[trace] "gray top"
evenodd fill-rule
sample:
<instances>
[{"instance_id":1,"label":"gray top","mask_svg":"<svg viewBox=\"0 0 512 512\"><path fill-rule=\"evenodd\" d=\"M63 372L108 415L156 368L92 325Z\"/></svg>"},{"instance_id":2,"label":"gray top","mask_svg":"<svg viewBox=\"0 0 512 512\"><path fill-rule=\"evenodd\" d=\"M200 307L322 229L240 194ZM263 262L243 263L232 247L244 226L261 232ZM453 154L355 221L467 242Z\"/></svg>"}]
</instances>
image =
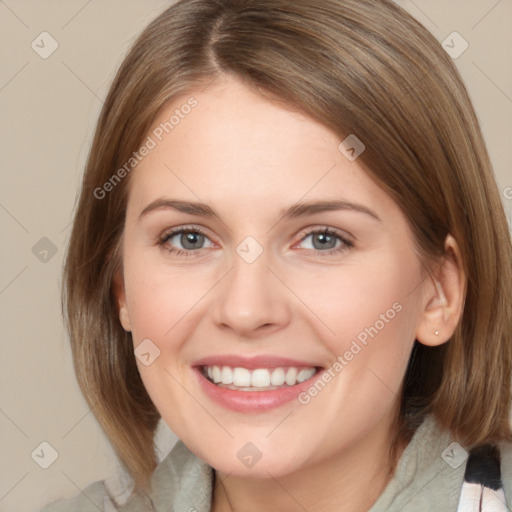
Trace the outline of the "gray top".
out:
<instances>
[{"instance_id":1,"label":"gray top","mask_svg":"<svg viewBox=\"0 0 512 512\"><path fill-rule=\"evenodd\" d=\"M448 432L442 430L430 415L416 431L411 441L402 453L393 477L369 512L456 512L463 482L467 456L467 452L454 441ZM213 469L189 451L179 440L169 454L160 462L152 476L154 492L152 498L156 512L210 512L213 477ZM42 512L148 512L147 506L135 497L131 499L118 509L111 502L103 480L87 486L81 494L68 500L60 500L44 508ZM502 481L508 506L512 508L512 443L500 444Z\"/></svg>"}]
</instances>

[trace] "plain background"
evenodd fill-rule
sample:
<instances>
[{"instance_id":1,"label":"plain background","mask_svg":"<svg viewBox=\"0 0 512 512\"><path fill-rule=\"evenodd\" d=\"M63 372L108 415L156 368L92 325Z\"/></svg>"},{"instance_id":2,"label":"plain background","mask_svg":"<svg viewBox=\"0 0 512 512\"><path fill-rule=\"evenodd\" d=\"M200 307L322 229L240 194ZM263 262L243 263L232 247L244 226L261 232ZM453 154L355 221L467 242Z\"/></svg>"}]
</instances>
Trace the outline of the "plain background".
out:
<instances>
[{"instance_id":1,"label":"plain background","mask_svg":"<svg viewBox=\"0 0 512 512\"><path fill-rule=\"evenodd\" d=\"M0 511L29 512L56 499L75 495L93 480L107 479L114 485L117 477L117 465L112 449L80 393L73 371L70 351L61 321L59 292L62 265L77 188L99 111L115 72L129 46L144 26L172 2L160 0L0 0L0 34L2 65L0 70L1 160L0 215L2 254L0 269L0 313L2 321L2 348L0 360ZM512 63L511 0L405 0L397 1L427 27L441 43L455 30L469 43L468 49L455 60L469 90L482 126L508 216L512 220ZM48 469L42 469L30 455L43 442L48 442L59 456ZM45 60L30 45L43 32L48 32L58 44L57 50ZM173 434L162 424L157 440L162 458L174 442Z\"/></svg>"}]
</instances>

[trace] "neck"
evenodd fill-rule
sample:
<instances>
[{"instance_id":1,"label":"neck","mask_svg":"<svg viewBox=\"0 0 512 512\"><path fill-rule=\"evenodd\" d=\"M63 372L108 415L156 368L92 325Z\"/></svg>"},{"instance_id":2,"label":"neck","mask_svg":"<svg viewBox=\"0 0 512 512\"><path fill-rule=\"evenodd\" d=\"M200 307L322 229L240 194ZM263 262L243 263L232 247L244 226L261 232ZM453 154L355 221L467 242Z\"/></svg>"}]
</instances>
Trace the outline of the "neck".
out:
<instances>
[{"instance_id":1,"label":"neck","mask_svg":"<svg viewBox=\"0 0 512 512\"><path fill-rule=\"evenodd\" d=\"M391 427L385 429L378 427L356 445L341 453L337 453L322 463L307 467L287 475L262 479L249 479L228 475L215 471L212 512L259 512L263 510L278 510L282 512L295 512L300 509L310 512L339 512L341 504L344 512L367 512L375 502L385 488L392 476L392 469L405 447L400 445L395 461L390 460Z\"/></svg>"}]
</instances>

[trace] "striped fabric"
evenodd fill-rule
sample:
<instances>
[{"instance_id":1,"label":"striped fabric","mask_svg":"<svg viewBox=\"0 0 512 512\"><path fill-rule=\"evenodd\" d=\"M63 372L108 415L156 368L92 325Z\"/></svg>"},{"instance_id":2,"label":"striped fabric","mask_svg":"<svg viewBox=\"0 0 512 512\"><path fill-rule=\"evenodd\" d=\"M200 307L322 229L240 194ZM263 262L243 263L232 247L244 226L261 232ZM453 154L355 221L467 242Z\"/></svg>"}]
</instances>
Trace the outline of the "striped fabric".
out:
<instances>
[{"instance_id":1,"label":"striped fabric","mask_svg":"<svg viewBox=\"0 0 512 512\"><path fill-rule=\"evenodd\" d=\"M498 447L488 444L474 448L470 451L466 467L460 499L457 512L507 512L510 510L507 506L501 479L500 460L500 456Z\"/></svg>"}]
</instances>

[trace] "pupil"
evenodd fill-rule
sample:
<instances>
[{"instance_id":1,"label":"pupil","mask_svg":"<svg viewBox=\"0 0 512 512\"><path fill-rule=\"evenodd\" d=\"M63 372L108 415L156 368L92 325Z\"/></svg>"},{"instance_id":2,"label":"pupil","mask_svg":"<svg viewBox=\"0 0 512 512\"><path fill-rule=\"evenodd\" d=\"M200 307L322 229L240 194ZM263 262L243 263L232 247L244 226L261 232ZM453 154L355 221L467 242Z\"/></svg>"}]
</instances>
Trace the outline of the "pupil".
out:
<instances>
[{"instance_id":1,"label":"pupil","mask_svg":"<svg viewBox=\"0 0 512 512\"><path fill-rule=\"evenodd\" d=\"M326 248L329 241L335 241L334 237L325 233L320 233L316 236L318 236L318 240L320 241L320 246L314 248ZM330 245L329 248L334 248L331 243L331 247Z\"/></svg>"},{"instance_id":2,"label":"pupil","mask_svg":"<svg viewBox=\"0 0 512 512\"><path fill-rule=\"evenodd\" d=\"M189 247L188 243L189 244L194 245L201 241L201 239L202 235L198 233L194 233L190 232L191 233L186 233L184 234L184 238L183 240L182 238L182 243L185 248L194 249L197 247ZM183 242L184 239L184 243Z\"/></svg>"}]
</instances>

